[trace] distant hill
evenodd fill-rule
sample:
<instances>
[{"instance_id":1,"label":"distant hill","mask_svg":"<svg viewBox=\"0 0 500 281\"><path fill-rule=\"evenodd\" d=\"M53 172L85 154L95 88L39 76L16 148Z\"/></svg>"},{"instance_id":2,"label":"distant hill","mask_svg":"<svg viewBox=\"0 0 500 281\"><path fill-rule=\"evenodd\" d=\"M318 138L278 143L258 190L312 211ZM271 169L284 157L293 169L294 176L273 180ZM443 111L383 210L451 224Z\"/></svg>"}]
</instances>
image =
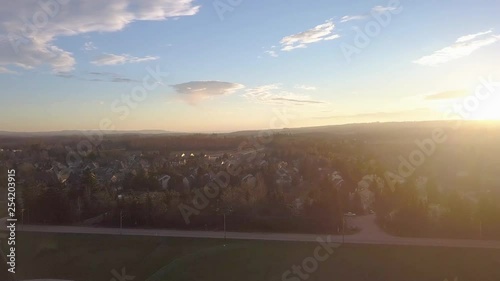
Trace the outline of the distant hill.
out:
<instances>
[{"instance_id":1,"label":"distant hill","mask_svg":"<svg viewBox=\"0 0 500 281\"><path fill-rule=\"evenodd\" d=\"M257 135L263 131L277 133L304 134L309 133L332 134L354 134L362 132L367 133L373 132L396 131L402 132L422 129L437 128L450 128L454 126L459 122L466 127L474 126L496 128L500 127L500 121L491 121L487 122L479 121L462 121L431 121L399 122L386 122L358 123L309 127L274 129L252 130L246 130L230 132L193 132L192 133L157 130L108 131L90 130L69 130L45 132L18 132L0 131L0 136L27 137L40 136L38 137L63 136L73 136L85 134L95 134L99 133L107 135L208 135L215 134L221 136L248 136Z\"/></svg>"},{"instance_id":2,"label":"distant hill","mask_svg":"<svg viewBox=\"0 0 500 281\"><path fill-rule=\"evenodd\" d=\"M64 130L62 131L36 132L20 132L0 131L0 136L25 137L30 137L37 136L41 137L48 136L72 136L86 134L93 134L116 135L180 135L185 133L157 130L148 130L126 131L120 131L116 130L114 131L84 130Z\"/></svg>"}]
</instances>

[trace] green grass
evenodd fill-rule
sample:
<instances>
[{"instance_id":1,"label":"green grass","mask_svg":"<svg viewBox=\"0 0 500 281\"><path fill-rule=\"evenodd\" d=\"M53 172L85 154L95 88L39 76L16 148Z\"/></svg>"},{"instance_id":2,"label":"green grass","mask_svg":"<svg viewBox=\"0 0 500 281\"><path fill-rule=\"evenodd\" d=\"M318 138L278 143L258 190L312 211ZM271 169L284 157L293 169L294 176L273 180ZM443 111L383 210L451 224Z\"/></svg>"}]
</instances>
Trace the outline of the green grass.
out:
<instances>
[{"instance_id":1,"label":"green grass","mask_svg":"<svg viewBox=\"0 0 500 281\"><path fill-rule=\"evenodd\" d=\"M0 218L6 217L8 215L7 208L4 208L4 206L7 206L7 202L1 201L0 202L0 206L3 206L0 209Z\"/></svg>"},{"instance_id":2,"label":"green grass","mask_svg":"<svg viewBox=\"0 0 500 281\"><path fill-rule=\"evenodd\" d=\"M18 271L16 276L19 280L39 278L53 278L89 281L107 281L113 278L111 271L126 268L126 274L135 276L134 281L234 281L264 281L281 280L282 273L289 269L294 265L300 265L305 258L312 257L318 243L253 241L229 241L225 247L222 240L214 239L171 238L159 237L89 235L18 233L17 244ZM500 251L494 250L437 248L421 247L377 246L345 245L338 249L311 274L307 280L317 281L350 280L389 281L394 280L401 281L452 280L455 276L460 281L500 281ZM9 280L2 261L0 271L0 280Z\"/></svg>"}]
</instances>

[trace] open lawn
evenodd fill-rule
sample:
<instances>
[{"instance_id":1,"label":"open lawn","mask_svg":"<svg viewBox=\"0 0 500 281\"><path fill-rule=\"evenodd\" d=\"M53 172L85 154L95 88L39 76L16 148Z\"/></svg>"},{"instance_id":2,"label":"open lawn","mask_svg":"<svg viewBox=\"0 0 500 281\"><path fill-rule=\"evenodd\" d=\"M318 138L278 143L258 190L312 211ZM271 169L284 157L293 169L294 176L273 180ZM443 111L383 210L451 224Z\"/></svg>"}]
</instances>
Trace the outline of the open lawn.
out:
<instances>
[{"instance_id":1,"label":"open lawn","mask_svg":"<svg viewBox=\"0 0 500 281\"><path fill-rule=\"evenodd\" d=\"M19 280L41 278L49 278L92 281L102 281L114 280L113 270L119 274L123 268L128 276L135 276L134 281L154 281L158 280L173 281L263 281L282 280L282 274L296 265L302 265L304 259L314 257L314 253L319 244L302 242L228 241L226 247L220 239L203 239L156 237L98 235L20 233L17 238L17 258L18 266L16 276ZM324 261L318 263L318 268L309 275L307 280L326 281L340 280L371 281L422 281L431 280L435 281L452 280L457 276L459 281L500 281L500 250L387 246L345 245L337 249ZM0 280L9 280L3 261L1 267ZM292 281L304 280L290 274L287 280ZM2 246L4 253L6 246L4 242ZM320 254L325 255L326 251L321 250Z\"/></svg>"},{"instance_id":2,"label":"open lawn","mask_svg":"<svg viewBox=\"0 0 500 281\"><path fill-rule=\"evenodd\" d=\"M3 206L0 209L0 218L6 217L8 214L7 209L8 208L4 206L7 206L7 202L5 201L0 201L0 206Z\"/></svg>"}]
</instances>

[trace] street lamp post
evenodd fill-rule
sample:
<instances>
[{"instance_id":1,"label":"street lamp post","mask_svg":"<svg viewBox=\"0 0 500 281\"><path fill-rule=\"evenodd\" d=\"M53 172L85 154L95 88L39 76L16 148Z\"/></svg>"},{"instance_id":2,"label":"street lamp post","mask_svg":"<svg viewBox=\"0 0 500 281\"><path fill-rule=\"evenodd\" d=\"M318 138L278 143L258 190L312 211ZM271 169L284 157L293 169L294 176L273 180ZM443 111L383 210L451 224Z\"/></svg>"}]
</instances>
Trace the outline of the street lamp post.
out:
<instances>
[{"instance_id":1,"label":"street lamp post","mask_svg":"<svg viewBox=\"0 0 500 281\"><path fill-rule=\"evenodd\" d=\"M124 211L120 210L120 234L122 234L122 226L123 212Z\"/></svg>"},{"instance_id":2,"label":"street lamp post","mask_svg":"<svg viewBox=\"0 0 500 281\"><path fill-rule=\"evenodd\" d=\"M226 215L224 212L223 216L224 220L224 246L226 243L227 236L226 231Z\"/></svg>"},{"instance_id":3,"label":"street lamp post","mask_svg":"<svg viewBox=\"0 0 500 281\"><path fill-rule=\"evenodd\" d=\"M224 246L226 245L227 239L227 230L226 215L232 213L232 208L226 206L222 208L223 218L224 237Z\"/></svg>"},{"instance_id":4,"label":"street lamp post","mask_svg":"<svg viewBox=\"0 0 500 281\"><path fill-rule=\"evenodd\" d=\"M483 227L482 220L480 220L480 234L479 232L480 239L482 239L483 233Z\"/></svg>"},{"instance_id":5,"label":"street lamp post","mask_svg":"<svg viewBox=\"0 0 500 281\"><path fill-rule=\"evenodd\" d=\"M342 244L346 243L345 242L345 217L343 213L342 216L342 233L343 231L342 236Z\"/></svg>"},{"instance_id":6,"label":"street lamp post","mask_svg":"<svg viewBox=\"0 0 500 281\"><path fill-rule=\"evenodd\" d=\"M23 230L24 228L24 213L25 209L23 209L25 208L21 209L22 220L21 224Z\"/></svg>"},{"instance_id":7,"label":"street lamp post","mask_svg":"<svg viewBox=\"0 0 500 281\"><path fill-rule=\"evenodd\" d=\"M340 215L342 219L342 244L344 244L345 240L345 218L344 211L342 207L343 207L341 203L340 196L340 189L337 184L337 206L340 213Z\"/></svg>"}]
</instances>

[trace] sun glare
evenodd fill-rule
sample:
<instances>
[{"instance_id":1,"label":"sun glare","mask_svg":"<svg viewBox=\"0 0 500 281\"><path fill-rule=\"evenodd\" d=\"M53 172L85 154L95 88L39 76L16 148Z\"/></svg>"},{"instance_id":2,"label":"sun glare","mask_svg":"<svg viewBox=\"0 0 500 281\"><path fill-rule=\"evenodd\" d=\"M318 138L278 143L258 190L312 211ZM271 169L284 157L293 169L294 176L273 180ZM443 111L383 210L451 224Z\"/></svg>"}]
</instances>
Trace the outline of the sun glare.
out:
<instances>
[{"instance_id":1,"label":"sun glare","mask_svg":"<svg viewBox=\"0 0 500 281\"><path fill-rule=\"evenodd\" d=\"M467 119L476 120L500 120L500 97L495 97L487 100L481 103L477 109L470 112L470 118Z\"/></svg>"}]
</instances>

